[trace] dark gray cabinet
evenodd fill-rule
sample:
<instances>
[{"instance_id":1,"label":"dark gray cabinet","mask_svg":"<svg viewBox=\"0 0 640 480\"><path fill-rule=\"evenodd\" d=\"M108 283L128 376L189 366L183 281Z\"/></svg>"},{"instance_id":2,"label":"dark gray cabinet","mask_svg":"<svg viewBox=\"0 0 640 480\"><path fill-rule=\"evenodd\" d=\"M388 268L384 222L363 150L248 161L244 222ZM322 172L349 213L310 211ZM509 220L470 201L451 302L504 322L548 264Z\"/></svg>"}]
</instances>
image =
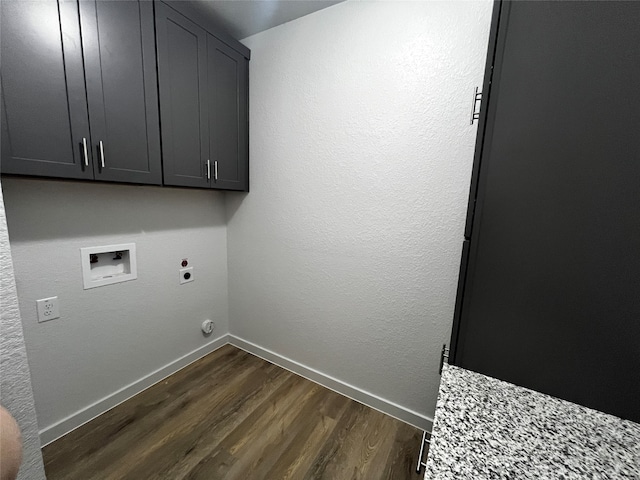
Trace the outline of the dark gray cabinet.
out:
<instances>
[{"instance_id":1,"label":"dark gray cabinet","mask_svg":"<svg viewBox=\"0 0 640 480\"><path fill-rule=\"evenodd\" d=\"M80 1L80 13L91 136L93 167L95 178L101 180L150 184L161 184L162 178L155 50L153 4L148 1Z\"/></svg>"},{"instance_id":2,"label":"dark gray cabinet","mask_svg":"<svg viewBox=\"0 0 640 480\"><path fill-rule=\"evenodd\" d=\"M208 81L209 101L208 105L209 121L209 150L213 167L212 184L215 188L248 191L248 67L246 59L240 54L212 36L208 34Z\"/></svg>"},{"instance_id":3,"label":"dark gray cabinet","mask_svg":"<svg viewBox=\"0 0 640 480\"><path fill-rule=\"evenodd\" d=\"M207 175L208 143L208 121L206 109L206 99L207 35L205 31L182 15L163 3L156 3L156 20L158 56L159 91L161 108L161 128L163 148L164 183L168 185L194 187L209 187Z\"/></svg>"},{"instance_id":4,"label":"dark gray cabinet","mask_svg":"<svg viewBox=\"0 0 640 480\"><path fill-rule=\"evenodd\" d=\"M470 199L467 230L449 358L453 364L637 422L640 422L640 321L640 258L638 254L640 223L637 206L640 199L640 91L640 2L561 2L515 1L496 3L483 91L488 99L481 116Z\"/></svg>"},{"instance_id":5,"label":"dark gray cabinet","mask_svg":"<svg viewBox=\"0 0 640 480\"><path fill-rule=\"evenodd\" d=\"M1 30L0 37L2 65L1 75L2 97L2 153L0 172L5 173L84 179L93 178L88 115L85 91L81 40L77 2L34 2L0 1ZM85 157L84 144L88 145Z\"/></svg>"},{"instance_id":6,"label":"dark gray cabinet","mask_svg":"<svg viewBox=\"0 0 640 480\"><path fill-rule=\"evenodd\" d=\"M210 33L211 29L193 21L197 16L191 15L184 5L159 2L156 6L156 22L160 107L163 149L164 184L168 185L248 191L248 49L233 41L235 48Z\"/></svg>"},{"instance_id":7,"label":"dark gray cabinet","mask_svg":"<svg viewBox=\"0 0 640 480\"><path fill-rule=\"evenodd\" d=\"M10 0L2 2L2 120L3 126L2 173L154 184L162 182L152 2L144 1L119 2L59 1L22 2Z\"/></svg>"}]
</instances>

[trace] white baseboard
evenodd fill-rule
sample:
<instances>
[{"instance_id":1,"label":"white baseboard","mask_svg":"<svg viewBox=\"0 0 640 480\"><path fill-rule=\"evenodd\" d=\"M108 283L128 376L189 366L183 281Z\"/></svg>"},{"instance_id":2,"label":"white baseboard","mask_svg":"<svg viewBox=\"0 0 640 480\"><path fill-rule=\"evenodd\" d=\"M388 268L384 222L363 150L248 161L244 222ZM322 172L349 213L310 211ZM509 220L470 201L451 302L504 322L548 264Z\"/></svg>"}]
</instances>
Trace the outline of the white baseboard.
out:
<instances>
[{"instance_id":1,"label":"white baseboard","mask_svg":"<svg viewBox=\"0 0 640 480\"><path fill-rule=\"evenodd\" d=\"M63 419L39 431L41 444L45 446L150 387L206 355L229 343L239 348L352 399L423 430L432 430L433 419L408 409L332 377L307 366L233 335L225 334L132 383Z\"/></svg>"},{"instance_id":2,"label":"white baseboard","mask_svg":"<svg viewBox=\"0 0 640 480\"><path fill-rule=\"evenodd\" d=\"M431 431L433 424L433 419L358 388L281 355L238 337L230 334L228 342L237 347L310 380L356 401L421 429Z\"/></svg>"},{"instance_id":3,"label":"white baseboard","mask_svg":"<svg viewBox=\"0 0 640 480\"><path fill-rule=\"evenodd\" d=\"M109 410L190 364L202 357L229 343L228 335L225 334L200 347L136 381L59 421L40 430L40 440L43 447Z\"/></svg>"}]
</instances>

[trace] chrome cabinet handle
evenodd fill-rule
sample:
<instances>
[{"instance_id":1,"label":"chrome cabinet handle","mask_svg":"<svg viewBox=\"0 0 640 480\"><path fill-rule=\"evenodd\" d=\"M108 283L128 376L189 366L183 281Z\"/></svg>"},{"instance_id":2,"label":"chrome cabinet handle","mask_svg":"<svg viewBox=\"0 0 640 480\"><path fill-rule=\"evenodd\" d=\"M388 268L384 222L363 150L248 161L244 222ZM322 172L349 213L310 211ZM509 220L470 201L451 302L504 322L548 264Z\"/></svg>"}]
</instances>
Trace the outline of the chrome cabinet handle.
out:
<instances>
[{"instance_id":1,"label":"chrome cabinet handle","mask_svg":"<svg viewBox=\"0 0 640 480\"><path fill-rule=\"evenodd\" d=\"M473 99L471 112L470 125L473 125L476 120L479 120L480 116L480 112L482 97L482 92L478 92L478 87L475 88Z\"/></svg>"},{"instance_id":2,"label":"chrome cabinet handle","mask_svg":"<svg viewBox=\"0 0 640 480\"><path fill-rule=\"evenodd\" d=\"M424 431L422 438L419 455L418 460L416 467L416 473L420 473L422 467L426 467L426 461L423 461L423 459L425 448L425 444L429 444L431 443L430 439L427 438L427 431Z\"/></svg>"},{"instance_id":3,"label":"chrome cabinet handle","mask_svg":"<svg viewBox=\"0 0 640 480\"><path fill-rule=\"evenodd\" d=\"M101 157L101 168L104 169L105 167L105 158L104 154L103 141L99 141L99 145Z\"/></svg>"},{"instance_id":4,"label":"chrome cabinet handle","mask_svg":"<svg viewBox=\"0 0 640 480\"><path fill-rule=\"evenodd\" d=\"M87 145L87 141L85 137L83 137L83 142L84 160L85 166L87 167L89 166L88 153Z\"/></svg>"},{"instance_id":5,"label":"chrome cabinet handle","mask_svg":"<svg viewBox=\"0 0 640 480\"><path fill-rule=\"evenodd\" d=\"M216 182L218 179L218 160L214 161L214 178Z\"/></svg>"},{"instance_id":6,"label":"chrome cabinet handle","mask_svg":"<svg viewBox=\"0 0 640 480\"><path fill-rule=\"evenodd\" d=\"M207 169L207 179L210 179L210 160L208 159L206 163Z\"/></svg>"}]
</instances>

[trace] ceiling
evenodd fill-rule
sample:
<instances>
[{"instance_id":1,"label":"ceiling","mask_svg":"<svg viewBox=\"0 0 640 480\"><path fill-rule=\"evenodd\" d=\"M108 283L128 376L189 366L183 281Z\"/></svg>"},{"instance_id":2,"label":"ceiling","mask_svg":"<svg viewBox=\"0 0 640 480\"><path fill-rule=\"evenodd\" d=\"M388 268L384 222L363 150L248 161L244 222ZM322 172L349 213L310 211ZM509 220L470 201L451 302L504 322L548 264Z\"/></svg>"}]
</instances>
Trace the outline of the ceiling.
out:
<instances>
[{"instance_id":1,"label":"ceiling","mask_svg":"<svg viewBox=\"0 0 640 480\"><path fill-rule=\"evenodd\" d=\"M192 0L188 2L195 10L203 14L207 14L217 26L235 38L239 40L322 9L345 0Z\"/></svg>"}]
</instances>

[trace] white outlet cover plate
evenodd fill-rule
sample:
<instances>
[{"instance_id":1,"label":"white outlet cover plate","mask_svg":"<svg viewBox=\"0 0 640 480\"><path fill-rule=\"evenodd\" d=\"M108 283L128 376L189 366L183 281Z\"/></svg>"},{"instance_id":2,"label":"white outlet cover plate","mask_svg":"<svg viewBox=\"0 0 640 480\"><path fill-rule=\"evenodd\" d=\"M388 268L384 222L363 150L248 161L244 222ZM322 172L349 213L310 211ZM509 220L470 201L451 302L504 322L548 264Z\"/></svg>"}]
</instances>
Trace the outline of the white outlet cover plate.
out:
<instances>
[{"instance_id":1,"label":"white outlet cover plate","mask_svg":"<svg viewBox=\"0 0 640 480\"><path fill-rule=\"evenodd\" d=\"M183 284L195 281L194 280L193 267L186 267L188 268L183 268L179 270L179 284ZM185 273L189 273L189 278L187 279L184 278Z\"/></svg>"},{"instance_id":2,"label":"white outlet cover plate","mask_svg":"<svg viewBox=\"0 0 640 480\"><path fill-rule=\"evenodd\" d=\"M37 304L38 322L40 323L55 319L60 318L58 298L57 296L37 300L36 303Z\"/></svg>"}]
</instances>

